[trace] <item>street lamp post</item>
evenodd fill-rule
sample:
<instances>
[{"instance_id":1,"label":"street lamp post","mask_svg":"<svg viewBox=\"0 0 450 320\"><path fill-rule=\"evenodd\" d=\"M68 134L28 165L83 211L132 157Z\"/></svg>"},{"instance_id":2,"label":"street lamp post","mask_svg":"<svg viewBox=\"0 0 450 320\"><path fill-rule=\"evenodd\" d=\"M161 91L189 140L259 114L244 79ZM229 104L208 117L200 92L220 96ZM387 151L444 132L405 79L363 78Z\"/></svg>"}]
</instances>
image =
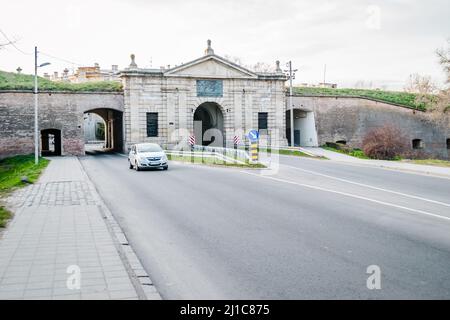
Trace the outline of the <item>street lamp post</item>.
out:
<instances>
[{"instance_id":1,"label":"street lamp post","mask_svg":"<svg viewBox=\"0 0 450 320\"><path fill-rule=\"evenodd\" d=\"M299 70L297 69L293 70L292 67L292 61L289 61L286 65L289 69L284 71L286 72L290 82L289 106L290 108L290 142L291 147L294 147L294 112L292 103L293 87L293 79L295 79L295 72Z\"/></svg>"},{"instance_id":2,"label":"street lamp post","mask_svg":"<svg viewBox=\"0 0 450 320\"><path fill-rule=\"evenodd\" d=\"M38 131L39 133L38 126L38 78L37 73L38 67L42 67L51 64L49 63L44 63L38 66L37 59L38 50L37 52L37 46L35 46L35 67L34 86L34 126L35 130L34 134L35 152L35 163L37 166L39 159L39 140Z\"/></svg>"}]
</instances>

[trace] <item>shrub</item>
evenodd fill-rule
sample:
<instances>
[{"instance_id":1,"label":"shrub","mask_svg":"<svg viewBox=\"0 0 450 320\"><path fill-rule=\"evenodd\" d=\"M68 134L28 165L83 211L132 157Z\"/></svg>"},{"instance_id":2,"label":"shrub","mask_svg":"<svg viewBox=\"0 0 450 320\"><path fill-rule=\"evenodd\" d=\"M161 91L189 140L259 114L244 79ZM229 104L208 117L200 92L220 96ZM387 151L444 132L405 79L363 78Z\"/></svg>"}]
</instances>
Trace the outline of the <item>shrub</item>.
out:
<instances>
[{"instance_id":1,"label":"shrub","mask_svg":"<svg viewBox=\"0 0 450 320\"><path fill-rule=\"evenodd\" d=\"M351 149L345 144L337 142L326 142L326 146L332 148L339 150L342 150L347 151Z\"/></svg>"},{"instance_id":2,"label":"shrub","mask_svg":"<svg viewBox=\"0 0 450 320\"><path fill-rule=\"evenodd\" d=\"M406 140L400 131L400 130L391 125L385 125L384 127L378 128L373 129L366 134L363 141L363 152L368 156L375 159L392 160L397 159L407 150L407 146Z\"/></svg>"},{"instance_id":3,"label":"shrub","mask_svg":"<svg viewBox=\"0 0 450 320\"><path fill-rule=\"evenodd\" d=\"M350 155L354 157L365 159L368 159L369 158L362 150L358 149L354 149L350 151L349 154Z\"/></svg>"}]
</instances>

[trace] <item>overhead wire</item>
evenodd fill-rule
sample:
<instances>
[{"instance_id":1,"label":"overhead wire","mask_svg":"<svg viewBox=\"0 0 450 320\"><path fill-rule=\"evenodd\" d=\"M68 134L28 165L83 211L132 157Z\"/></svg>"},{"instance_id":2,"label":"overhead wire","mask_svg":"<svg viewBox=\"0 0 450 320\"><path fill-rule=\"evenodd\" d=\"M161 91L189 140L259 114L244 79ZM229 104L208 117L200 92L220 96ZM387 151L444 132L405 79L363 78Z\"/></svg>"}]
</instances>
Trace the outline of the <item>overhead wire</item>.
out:
<instances>
[{"instance_id":1,"label":"overhead wire","mask_svg":"<svg viewBox=\"0 0 450 320\"><path fill-rule=\"evenodd\" d=\"M7 44L12 45L16 50L25 55L31 55L34 53L29 53L24 51L17 46L16 46L14 41L10 40L10 39L4 31L0 29L0 32L3 36L8 42Z\"/></svg>"},{"instance_id":2,"label":"overhead wire","mask_svg":"<svg viewBox=\"0 0 450 320\"><path fill-rule=\"evenodd\" d=\"M6 45L10 45L13 46L16 50L25 55L32 55L35 54L31 52L27 52L19 48L15 43L15 41L12 41L9 37L4 31L0 29L0 32L7 41ZM41 54L50 58L58 60L67 63L71 64L72 66L76 65L77 66L83 66L83 64L66 59L62 58L56 56L42 51L37 51Z\"/></svg>"}]
</instances>

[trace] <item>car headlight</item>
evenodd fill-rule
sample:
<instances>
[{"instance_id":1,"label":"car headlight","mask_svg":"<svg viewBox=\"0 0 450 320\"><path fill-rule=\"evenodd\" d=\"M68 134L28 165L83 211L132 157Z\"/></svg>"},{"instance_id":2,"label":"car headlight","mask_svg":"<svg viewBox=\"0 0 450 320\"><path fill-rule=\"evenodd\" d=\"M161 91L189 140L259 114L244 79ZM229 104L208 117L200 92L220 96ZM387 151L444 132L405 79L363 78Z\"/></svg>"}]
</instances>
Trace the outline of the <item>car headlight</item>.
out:
<instances>
[{"instance_id":1,"label":"car headlight","mask_svg":"<svg viewBox=\"0 0 450 320\"><path fill-rule=\"evenodd\" d=\"M144 162L148 160L144 157L140 157L140 159L139 157L140 161L144 161Z\"/></svg>"},{"instance_id":2,"label":"car headlight","mask_svg":"<svg viewBox=\"0 0 450 320\"><path fill-rule=\"evenodd\" d=\"M165 162L169 161L168 160L167 156L165 155L162 156L162 161Z\"/></svg>"}]
</instances>

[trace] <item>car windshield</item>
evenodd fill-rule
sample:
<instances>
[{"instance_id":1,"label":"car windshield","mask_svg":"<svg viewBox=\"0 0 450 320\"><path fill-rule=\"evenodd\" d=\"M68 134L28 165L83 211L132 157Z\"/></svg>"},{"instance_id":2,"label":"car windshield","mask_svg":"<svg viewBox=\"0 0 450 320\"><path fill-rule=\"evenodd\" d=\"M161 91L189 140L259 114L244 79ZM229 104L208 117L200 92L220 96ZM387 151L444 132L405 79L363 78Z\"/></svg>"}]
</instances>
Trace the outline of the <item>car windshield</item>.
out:
<instances>
[{"instance_id":1,"label":"car windshield","mask_svg":"<svg viewBox=\"0 0 450 320\"><path fill-rule=\"evenodd\" d=\"M150 144L148 145L141 145L137 146L137 151L141 153L146 152L161 152L162 150L162 149L159 145L155 144Z\"/></svg>"}]
</instances>

